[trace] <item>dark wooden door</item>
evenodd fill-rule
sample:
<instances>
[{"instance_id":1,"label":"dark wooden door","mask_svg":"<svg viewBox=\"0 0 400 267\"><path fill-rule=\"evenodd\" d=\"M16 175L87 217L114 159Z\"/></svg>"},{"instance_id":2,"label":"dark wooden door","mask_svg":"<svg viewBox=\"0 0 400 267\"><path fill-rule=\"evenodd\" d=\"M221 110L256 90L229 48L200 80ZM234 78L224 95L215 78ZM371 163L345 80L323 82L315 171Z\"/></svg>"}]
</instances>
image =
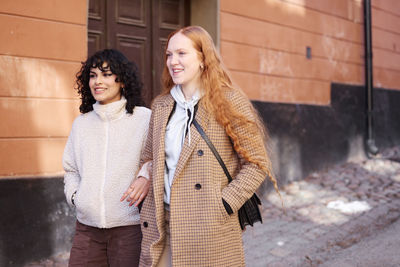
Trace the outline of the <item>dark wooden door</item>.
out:
<instances>
[{"instance_id":1,"label":"dark wooden door","mask_svg":"<svg viewBox=\"0 0 400 267\"><path fill-rule=\"evenodd\" d=\"M144 90L143 94L147 105L149 105L152 99L160 93L161 87L160 77L163 65L163 56L166 40L169 33L178 28L188 25L189 17L189 0L89 0L88 50L88 56L98 50L108 48L114 48L119 50L138 65L144 85Z\"/></svg>"}]
</instances>

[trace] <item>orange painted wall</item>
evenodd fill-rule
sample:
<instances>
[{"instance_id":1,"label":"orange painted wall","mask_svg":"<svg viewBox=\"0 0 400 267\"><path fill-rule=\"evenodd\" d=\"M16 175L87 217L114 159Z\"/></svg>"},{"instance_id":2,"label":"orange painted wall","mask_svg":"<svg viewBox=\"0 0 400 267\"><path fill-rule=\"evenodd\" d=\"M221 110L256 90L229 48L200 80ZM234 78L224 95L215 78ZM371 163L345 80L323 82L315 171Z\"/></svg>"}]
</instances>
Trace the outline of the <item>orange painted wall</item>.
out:
<instances>
[{"instance_id":1,"label":"orange painted wall","mask_svg":"<svg viewBox=\"0 0 400 267\"><path fill-rule=\"evenodd\" d=\"M43 176L62 174L61 157L73 119L78 115L79 102L73 89L74 77L87 53L87 0L1 0L0 5L0 119L0 177ZM364 83L362 0L338 0L332 1L310 0L220 0L220 40L221 54L234 79L253 100L289 103L300 103L320 105L330 105L330 87L332 82L360 85ZM374 82L377 87L400 89L400 0L372 0L373 41L374 51ZM312 48L312 59L305 59L307 45Z\"/></svg>"},{"instance_id":2,"label":"orange painted wall","mask_svg":"<svg viewBox=\"0 0 400 267\"><path fill-rule=\"evenodd\" d=\"M0 177L43 176L62 174L61 160L64 147L73 120L78 114L79 101L73 89L75 73L79 70L81 61L86 58L87 44L87 2L80 0L1 0L0 5L0 41L0 98Z\"/></svg>"},{"instance_id":3,"label":"orange painted wall","mask_svg":"<svg viewBox=\"0 0 400 267\"><path fill-rule=\"evenodd\" d=\"M364 55L363 8L361 0L338 0L332 1L310 0L253 0L249 1L233 0L220 0L220 16L221 54L236 83L254 100L288 103L299 103L319 105L330 105L330 88L332 82L359 85L364 84ZM372 0L374 86L392 89L400 89L400 0ZM312 59L306 59L306 47L311 47Z\"/></svg>"}]
</instances>

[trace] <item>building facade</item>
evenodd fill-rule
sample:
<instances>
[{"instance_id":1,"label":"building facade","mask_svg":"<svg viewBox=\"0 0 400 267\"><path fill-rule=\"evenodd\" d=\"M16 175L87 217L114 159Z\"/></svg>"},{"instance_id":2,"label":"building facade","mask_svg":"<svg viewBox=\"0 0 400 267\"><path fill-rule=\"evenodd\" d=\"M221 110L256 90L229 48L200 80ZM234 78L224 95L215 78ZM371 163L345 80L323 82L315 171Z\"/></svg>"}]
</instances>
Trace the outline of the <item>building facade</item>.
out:
<instances>
[{"instance_id":1,"label":"building facade","mask_svg":"<svg viewBox=\"0 0 400 267\"><path fill-rule=\"evenodd\" d=\"M274 168L280 183L301 179L313 172L340 162L363 157L372 149L366 145L366 140L372 137L374 145L380 150L400 143L400 31L400 2L396 0L323 0L151 0L147 1L123 0L117 1L93 0L2 0L0 4L1 43L0 50L0 208L0 266L20 266L27 262L43 258L69 249L74 225L74 213L64 201L61 158L73 119L78 115L79 100L74 89L74 79L82 61L94 51L108 47L119 48L139 65L145 85L145 96L148 104L160 91L159 75L162 65L162 52L168 32L185 25L201 25L209 31L220 50L223 59L235 82L251 99L266 123L270 137L270 147ZM365 6L370 1L372 44L372 72L366 71ZM373 83L373 91L367 92L367 76ZM266 184L261 187L261 194L267 193L270 187Z\"/></svg>"}]
</instances>

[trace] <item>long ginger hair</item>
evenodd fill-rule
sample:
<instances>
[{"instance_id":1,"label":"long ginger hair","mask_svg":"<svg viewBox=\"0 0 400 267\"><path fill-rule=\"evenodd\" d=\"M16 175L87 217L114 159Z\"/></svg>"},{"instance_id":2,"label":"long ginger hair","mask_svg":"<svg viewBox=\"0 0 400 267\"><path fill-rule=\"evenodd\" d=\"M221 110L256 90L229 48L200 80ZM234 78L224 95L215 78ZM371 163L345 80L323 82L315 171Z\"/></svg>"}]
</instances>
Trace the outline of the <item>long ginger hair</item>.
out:
<instances>
[{"instance_id":1,"label":"long ginger hair","mask_svg":"<svg viewBox=\"0 0 400 267\"><path fill-rule=\"evenodd\" d=\"M237 154L246 161L255 164L261 169L266 172L269 178L272 182L276 191L279 193L276 179L273 174L271 164L267 152L263 155L269 164L261 164L261 160L251 157L249 152L242 146L242 140L248 140L252 136L261 134L265 142L268 137L260 118L247 97L248 103L254 115L253 118L248 118L234 109L231 102L226 97L226 91L235 90L245 96L243 92L237 87L233 85L227 71L224 66L211 37L206 30L199 26L189 26L184 28L176 30L169 35L166 47L167 49L170 38L178 33L181 33L192 41L193 46L197 51L199 58L202 63L202 72L200 77L201 85L204 95L201 101L207 111L211 113L219 124L222 125L233 144L233 147ZM175 85L169 73L167 64L164 64L162 76L163 90L163 94L168 94L174 85ZM250 131L251 135L245 135L234 128L246 127ZM167 59L165 55L165 62Z\"/></svg>"}]
</instances>

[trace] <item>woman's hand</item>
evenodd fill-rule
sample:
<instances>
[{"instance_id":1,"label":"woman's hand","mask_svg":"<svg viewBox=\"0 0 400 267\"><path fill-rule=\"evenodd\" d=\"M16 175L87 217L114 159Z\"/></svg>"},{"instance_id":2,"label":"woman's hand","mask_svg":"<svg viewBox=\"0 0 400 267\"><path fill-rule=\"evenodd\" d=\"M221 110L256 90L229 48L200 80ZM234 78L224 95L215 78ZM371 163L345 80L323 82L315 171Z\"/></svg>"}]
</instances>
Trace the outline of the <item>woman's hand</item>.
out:
<instances>
[{"instance_id":1,"label":"woman's hand","mask_svg":"<svg viewBox=\"0 0 400 267\"><path fill-rule=\"evenodd\" d=\"M140 176L135 179L134 179L129 187L125 192L121 198L120 200L121 202L126 199L129 203L130 201L129 206L135 205L137 207L143 200L146 197L149 190L150 185L151 181L141 176Z\"/></svg>"}]
</instances>

